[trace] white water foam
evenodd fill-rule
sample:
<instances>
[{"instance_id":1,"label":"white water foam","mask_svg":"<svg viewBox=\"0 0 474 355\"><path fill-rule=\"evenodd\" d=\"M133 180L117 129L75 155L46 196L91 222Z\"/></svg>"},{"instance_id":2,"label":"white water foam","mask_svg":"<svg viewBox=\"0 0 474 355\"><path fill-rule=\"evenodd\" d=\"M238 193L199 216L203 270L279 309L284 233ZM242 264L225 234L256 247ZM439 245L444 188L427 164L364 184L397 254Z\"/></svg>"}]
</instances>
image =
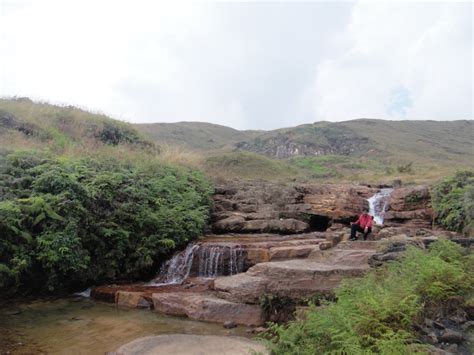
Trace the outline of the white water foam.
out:
<instances>
[{"instance_id":1,"label":"white water foam","mask_svg":"<svg viewBox=\"0 0 474 355\"><path fill-rule=\"evenodd\" d=\"M373 216L375 224L383 225L385 213L389 205L390 198L393 188L383 188L377 193L368 199L369 205L369 214Z\"/></svg>"}]
</instances>

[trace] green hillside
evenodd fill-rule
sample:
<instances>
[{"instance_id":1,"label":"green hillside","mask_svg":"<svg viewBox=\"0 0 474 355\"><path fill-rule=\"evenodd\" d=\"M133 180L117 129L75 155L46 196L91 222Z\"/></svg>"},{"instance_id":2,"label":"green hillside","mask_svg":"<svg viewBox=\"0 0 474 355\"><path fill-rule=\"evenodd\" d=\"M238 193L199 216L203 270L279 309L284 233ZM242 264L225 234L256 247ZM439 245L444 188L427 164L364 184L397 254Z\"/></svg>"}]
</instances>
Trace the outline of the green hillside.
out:
<instances>
[{"instance_id":1,"label":"green hillside","mask_svg":"<svg viewBox=\"0 0 474 355\"><path fill-rule=\"evenodd\" d=\"M151 153L157 152L159 148L152 141L148 140L130 124L109 118L104 115L91 113L72 106L62 107L44 103L39 103L26 99L0 99L0 149L6 150L45 149L54 153L76 155L109 153L114 154L120 152L127 154L136 151L145 151Z\"/></svg>"},{"instance_id":2,"label":"green hillside","mask_svg":"<svg viewBox=\"0 0 474 355\"><path fill-rule=\"evenodd\" d=\"M230 148L235 144L242 141L250 140L258 134L258 131L241 131L228 127L220 125L202 122L179 122L177 123L163 123L141 124L136 124L135 127L145 135L151 139L162 144L178 145L202 151L224 148Z\"/></svg>"},{"instance_id":3,"label":"green hillside","mask_svg":"<svg viewBox=\"0 0 474 355\"><path fill-rule=\"evenodd\" d=\"M39 149L74 156L93 155L110 156L131 161L148 161L152 158L169 164L189 166L202 170L214 179L260 179L281 181L364 182L382 182L400 179L406 182L430 182L451 174L458 169L474 169L474 121L392 121L365 119L334 123L322 122L269 131L241 131L215 124L195 122L141 124L129 124L73 107L61 107L43 103L36 103L28 99L0 99L0 149L6 150L27 149Z\"/></svg>"},{"instance_id":4,"label":"green hillside","mask_svg":"<svg viewBox=\"0 0 474 355\"><path fill-rule=\"evenodd\" d=\"M181 145L193 151L199 150L204 156L199 163L200 167L214 176L278 179L349 181L384 181L394 179L401 179L405 181L432 181L448 175L457 169L474 168L473 154L474 128L474 121L390 121L371 119L361 119L350 121L333 123L327 122L319 122L269 131L239 131L225 127L199 123L153 124L148 126L157 128L159 137L150 133L151 139L160 139L171 145ZM253 153L249 155L238 155L238 151Z\"/></svg>"}]
</instances>

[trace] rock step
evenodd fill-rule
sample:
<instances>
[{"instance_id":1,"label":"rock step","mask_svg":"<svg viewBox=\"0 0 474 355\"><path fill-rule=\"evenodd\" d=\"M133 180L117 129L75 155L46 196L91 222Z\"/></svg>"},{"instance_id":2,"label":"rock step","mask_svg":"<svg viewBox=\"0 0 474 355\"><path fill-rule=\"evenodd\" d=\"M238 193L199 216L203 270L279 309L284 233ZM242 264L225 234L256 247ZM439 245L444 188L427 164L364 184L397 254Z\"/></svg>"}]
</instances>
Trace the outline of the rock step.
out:
<instances>
[{"instance_id":1,"label":"rock step","mask_svg":"<svg viewBox=\"0 0 474 355\"><path fill-rule=\"evenodd\" d=\"M219 297L235 302L258 303L259 297L266 293L290 297L296 299L310 296L316 293L327 293L340 284L343 278L354 277L361 276L369 268L368 264L359 264L355 266L341 265L333 265L319 262L309 259L299 259L276 262L261 263L256 265L243 274L239 274L228 277L219 277L214 282L214 287Z\"/></svg>"},{"instance_id":2,"label":"rock step","mask_svg":"<svg viewBox=\"0 0 474 355\"><path fill-rule=\"evenodd\" d=\"M376 253L376 250L370 249L339 249L337 247L333 249L323 250L314 249L309 255L308 259L317 262L336 266L343 265L341 266L357 267L368 268L369 266L368 262L371 257Z\"/></svg>"},{"instance_id":3,"label":"rock step","mask_svg":"<svg viewBox=\"0 0 474 355\"><path fill-rule=\"evenodd\" d=\"M311 233L289 234L261 233L244 234L240 233L212 234L208 234L199 239L200 241L213 242L243 242L241 243L250 242L256 242L260 241L264 242L273 241L298 240L303 240L324 239L326 235L326 232L309 232Z\"/></svg>"},{"instance_id":4,"label":"rock step","mask_svg":"<svg viewBox=\"0 0 474 355\"><path fill-rule=\"evenodd\" d=\"M366 241L356 240L354 241L346 241L340 242L337 246L338 249L349 249L353 250L357 249L370 250L377 250L380 245L381 241Z\"/></svg>"},{"instance_id":5,"label":"rock step","mask_svg":"<svg viewBox=\"0 0 474 355\"><path fill-rule=\"evenodd\" d=\"M209 293L197 293L171 292L169 293L156 293L152 294L152 299L155 311L171 315L187 316L191 319L206 321L223 323L227 321L231 321L239 325L254 326L263 325L265 318L262 310L259 305L252 305L232 302L215 296Z\"/></svg>"}]
</instances>

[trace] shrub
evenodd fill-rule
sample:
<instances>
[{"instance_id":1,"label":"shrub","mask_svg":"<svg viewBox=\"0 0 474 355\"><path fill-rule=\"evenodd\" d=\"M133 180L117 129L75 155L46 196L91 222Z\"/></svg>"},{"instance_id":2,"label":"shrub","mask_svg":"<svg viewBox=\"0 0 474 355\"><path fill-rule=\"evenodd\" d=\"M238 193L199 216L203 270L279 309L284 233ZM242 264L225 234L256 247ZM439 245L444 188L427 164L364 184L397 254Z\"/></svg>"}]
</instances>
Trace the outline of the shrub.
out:
<instances>
[{"instance_id":1,"label":"shrub","mask_svg":"<svg viewBox=\"0 0 474 355\"><path fill-rule=\"evenodd\" d=\"M317 309L314 305L303 320L291 322L287 325L271 325L269 333L272 341L267 343L275 354L321 354L325 353L344 354L370 354L374 353L393 354L411 353L423 350L423 346L417 343L414 332L414 325L422 312L428 307L436 305L430 309L442 309L447 299L453 296L467 296L474 291L474 282L471 272L472 263L459 247L450 241L440 241L432 244L429 251L410 247L402 258L376 270L371 271L362 278L344 282L335 292L337 302L329 302Z\"/></svg>"},{"instance_id":2,"label":"shrub","mask_svg":"<svg viewBox=\"0 0 474 355\"><path fill-rule=\"evenodd\" d=\"M431 191L432 197L432 204L437 216L436 221L447 229L453 231L461 232L467 235L474 235L474 171L461 171L452 176L433 186Z\"/></svg>"},{"instance_id":3,"label":"shrub","mask_svg":"<svg viewBox=\"0 0 474 355\"><path fill-rule=\"evenodd\" d=\"M14 153L1 160L0 171L0 287L25 291L65 290L90 284L122 279L136 279L155 271L165 256L201 234L207 219L210 203L211 187L200 173L161 165L137 167L120 163L114 160L97 161L88 159L74 160L27 153Z\"/></svg>"}]
</instances>

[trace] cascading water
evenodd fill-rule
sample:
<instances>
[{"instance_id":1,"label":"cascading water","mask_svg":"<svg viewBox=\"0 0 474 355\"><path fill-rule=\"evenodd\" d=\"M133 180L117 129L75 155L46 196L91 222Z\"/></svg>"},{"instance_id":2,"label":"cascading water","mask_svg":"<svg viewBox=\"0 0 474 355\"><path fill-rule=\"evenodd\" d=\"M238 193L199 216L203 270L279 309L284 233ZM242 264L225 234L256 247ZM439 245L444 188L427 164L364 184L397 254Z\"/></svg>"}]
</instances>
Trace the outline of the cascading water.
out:
<instances>
[{"instance_id":1,"label":"cascading water","mask_svg":"<svg viewBox=\"0 0 474 355\"><path fill-rule=\"evenodd\" d=\"M169 260L163 265L162 271L159 277L153 283L166 284L180 284L188 277L191 270L192 265L195 252L199 249L199 245L195 244L190 244L185 250L177 253Z\"/></svg>"},{"instance_id":2,"label":"cascading water","mask_svg":"<svg viewBox=\"0 0 474 355\"><path fill-rule=\"evenodd\" d=\"M216 245L214 244L208 245L204 244L191 244L183 251L177 253L163 265L161 273L151 284L155 285L172 284L180 284L192 274L199 277L208 278L224 275L232 275L243 272L245 267L245 252L241 247L234 245Z\"/></svg>"},{"instance_id":3,"label":"cascading water","mask_svg":"<svg viewBox=\"0 0 474 355\"><path fill-rule=\"evenodd\" d=\"M384 216L389 204L390 198L393 188L383 188L377 193L368 199L369 205L369 214L373 216L376 224L382 225L384 220Z\"/></svg>"},{"instance_id":4,"label":"cascading water","mask_svg":"<svg viewBox=\"0 0 474 355\"><path fill-rule=\"evenodd\" d=\"M245 265L244 251L242 248L234 246L207 246L203 245L200 249L199 254L199 277L214 277L222 275L231 275L243 272Z\"/></svg>"}]
</instances>

